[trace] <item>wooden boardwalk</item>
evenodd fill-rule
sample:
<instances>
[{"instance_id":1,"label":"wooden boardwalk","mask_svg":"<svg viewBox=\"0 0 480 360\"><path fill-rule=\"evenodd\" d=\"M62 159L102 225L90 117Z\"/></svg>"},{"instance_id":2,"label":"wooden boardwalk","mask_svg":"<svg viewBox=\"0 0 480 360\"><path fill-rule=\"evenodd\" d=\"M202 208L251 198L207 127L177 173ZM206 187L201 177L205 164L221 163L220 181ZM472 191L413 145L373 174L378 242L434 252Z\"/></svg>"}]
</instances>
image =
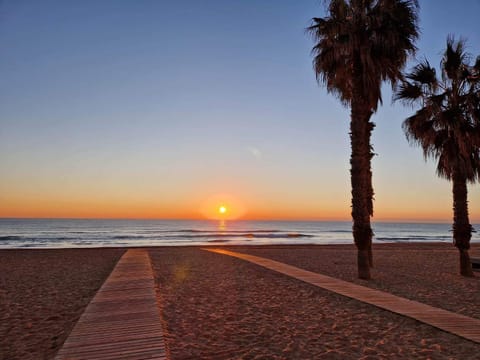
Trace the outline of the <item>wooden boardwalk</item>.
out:
<instances>
[{"instance_id":1,"label":"wooden boardwalk","mask_svg":"<svg viewBox=\"0 0 480 360\"><path fill-rule=\"evenodd\" d=\"M54 359L60 360L73 359L158 359L164 360L168 358L163 337L163 329L156 299L153 277L149 255L146 250L128 250L119 261L115 268L87 307L64 344Z\"/></svg>"},{"instance_id":2,"label":"wooden boardwalk","mask_svg":"<svg viewBox=\"0 0 480 360\"><path fill-rule=\"evenodd\" d=\"M457 335L474 342L480 343L480 319L472 318L397 296L381 291L355 284L335 278L301 269L287 264L264 258L221 249L203 249L208 251L239 258L275 271L344 296L358 300L395 313L412 318L450 333Z\"/></svg>"}]
</instances>

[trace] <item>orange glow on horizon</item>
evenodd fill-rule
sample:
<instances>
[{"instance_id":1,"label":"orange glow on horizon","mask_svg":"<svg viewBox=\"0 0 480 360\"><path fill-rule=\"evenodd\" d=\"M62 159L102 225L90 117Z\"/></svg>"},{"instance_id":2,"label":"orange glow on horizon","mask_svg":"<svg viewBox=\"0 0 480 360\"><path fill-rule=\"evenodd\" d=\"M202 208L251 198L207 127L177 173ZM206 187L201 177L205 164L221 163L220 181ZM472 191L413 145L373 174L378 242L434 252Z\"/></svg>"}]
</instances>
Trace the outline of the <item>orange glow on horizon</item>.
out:
<instances>
[{"instance_id":1,"label":"orange glow on horizon","mask_svg":"<svg viewBox=\"0 0 480 360\"><path fill-rule=\"evenodd\" d=\"M350 205L348 201L327 202L315 201L307 202L294 198L264 198L257 194L250 195L246 192L237 194L216 194L205 197L195 196L173 197L169 199L164 197L156 198L143 198L131 196L87 197L63 196L59 193L51 196L36 196L29 194L22 196L5 195L0 197L2 205L0 209L0 217L11 218L87 218L110 219L201 219L230 221L235 220L281 220L338 221L351 221L350 212ZM376 204L376 210L373 222L397 221L402 222L442 222L449 223L453 220L448 200L444 206L433 209L427 204L414 210L399 202L393 200ZM472 210L470 219L472 224L480 224L480 218L478 211ZM220 208L225 207L224 213Z\"/></svg>"}]
</instances>

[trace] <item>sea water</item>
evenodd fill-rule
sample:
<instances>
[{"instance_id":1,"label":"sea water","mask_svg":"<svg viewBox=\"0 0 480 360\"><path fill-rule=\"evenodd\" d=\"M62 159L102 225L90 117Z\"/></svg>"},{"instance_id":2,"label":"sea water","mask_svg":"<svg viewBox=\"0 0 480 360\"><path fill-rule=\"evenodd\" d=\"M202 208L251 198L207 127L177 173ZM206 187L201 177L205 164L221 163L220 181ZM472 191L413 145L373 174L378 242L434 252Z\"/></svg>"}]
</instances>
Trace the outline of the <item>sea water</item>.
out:
<instances>
[{"instance_id":1,"label":"sea water","mask_svg":"<svg viewBox=\"0 0 480 360\"><path fill-rule=\"evenodd\" d=\"M218 221L196 220L125 220L71 219L0 219L0 248L64 248L87 247L118 247L204 245L237 245L284 244L349 244L353 242L351 222L299 221ZM373 224L374 234L374 242L452 242L451 224L429 223L394 223L378 222ZM472 242L480 242L479 233L473 233Z\"/></svg>"}]
</instances>

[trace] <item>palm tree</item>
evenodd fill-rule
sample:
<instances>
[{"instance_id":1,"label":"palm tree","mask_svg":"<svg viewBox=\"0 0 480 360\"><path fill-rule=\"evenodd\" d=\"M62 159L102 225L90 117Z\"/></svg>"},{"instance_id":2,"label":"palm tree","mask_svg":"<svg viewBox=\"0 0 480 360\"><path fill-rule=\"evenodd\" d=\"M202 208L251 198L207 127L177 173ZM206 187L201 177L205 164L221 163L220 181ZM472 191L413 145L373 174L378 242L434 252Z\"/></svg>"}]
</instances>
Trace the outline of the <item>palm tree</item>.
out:
<instances>
[{"instance_id":1,"label":"palm tree","mask_svg":"<svg viewBox=\"0 0 480 360\"><path fill-rule=\"evenodd\" d=\"M381 83L388 80L393 86L401 77L401 72L409 55L415 52L416 48L414 42L418 38L417 17L418 4L417 0L331 0L328 9L328 16L324 18L313 18L311 26L306 29L314 37L315 45L312 50L314 70L318 81L324 84L329 92L337 96L343 104L351 109L350 135L352 151L350 160L351 166L353 235L358 251L358 277L364 279L370 279L370 268L373 264L371 246L373 234L369 218L373 215L373 194L371 164L373 149L370 143L371 134L375 124L369 120L381 101Z\"/></svg>"},{"instance_id":2,"label":"palm tree","mask_svg":"<svg viewBox=\"0 0 480 360\"><path fill-rule=\"evenodd\" d=\"M460 273L464 276L473 276L471 264L468 252L473 228L469 222L467 194L467 183L478 181L480 173L480 56L473 66L469 65L469 55L465 51L465 40L456 41L449 35L441 63L441 79L437 79L436 70L425 60L416 65L396 91L396 99L412 105L419 105L420 109L404 121L403 127L409 142L422 147L425 159L430 158L438 160L437 169L438 176L451 180L453 185L453 232L454 244L460 252Z\"/></svg>"}]
</instances>

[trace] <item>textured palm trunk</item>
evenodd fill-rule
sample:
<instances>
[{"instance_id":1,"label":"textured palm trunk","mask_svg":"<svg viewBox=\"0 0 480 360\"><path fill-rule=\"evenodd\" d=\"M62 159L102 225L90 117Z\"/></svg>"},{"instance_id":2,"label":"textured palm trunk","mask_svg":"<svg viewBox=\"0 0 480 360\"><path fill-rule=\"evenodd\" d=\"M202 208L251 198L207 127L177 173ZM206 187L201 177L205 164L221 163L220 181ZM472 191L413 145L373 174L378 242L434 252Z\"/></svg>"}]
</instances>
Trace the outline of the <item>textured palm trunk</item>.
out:
<instances>
[{"instance_id":1,"label":"textured palm trunk","mask_svg":"<svg viewBox=\"0 0 480 360\"><path fill-rule=\"evenodd\" d=\"M368 188L367 194L367 198L368 210L370 217L373 217L373 199L374 193L372 179L371 161L374 155L373 148L370 144L370 140L372 132L375 126L376 125L369 120L372 114L372 112L367 113L368 119L368 125L366 137L366 142L368 142L369 146L368 167L367 165L368 179L366 185ZM369 261L369 266L373 268L373 259L372 240L373 232L372 230L369 239L369 245L368 249Z\"/></svg>"},{"instance_id":2,"label":"textured palm trunk","mask_svg":"<svg viewBox=\"0 0 480 360\"><path fill-rule=\"evenodd\" d=\"M466 178L458 175L454 175L453 180L453 209L454 213L453 224L453 231L454 245L458 248L460 257L460 274L468 277L472 277L473 273L470 259L468 251L470 247L470 242L472 231L472 227L469 222L467 193L468 195Z\"/></svg>"},{"instance_id":3,"label":"textured palm trunk","mask_svg":"<svg viewBox=\"0 0 480 360\"><path fill-rule=\"evenodd\" d=\"M373 264L372 243L372 237L373 233L371 227L370 218L373 214L373 194L371 164L372 150L370 143L370 139L374 124L370 122L371 110L367 108L359 101L354 99L352 103L350 131L352 152L350 161L351 167L352 205L353 233L354 240L358 253L357 257L358 273L358 277L362 279L371 279L370 268Z\"/></svg>"}]
</instances>

